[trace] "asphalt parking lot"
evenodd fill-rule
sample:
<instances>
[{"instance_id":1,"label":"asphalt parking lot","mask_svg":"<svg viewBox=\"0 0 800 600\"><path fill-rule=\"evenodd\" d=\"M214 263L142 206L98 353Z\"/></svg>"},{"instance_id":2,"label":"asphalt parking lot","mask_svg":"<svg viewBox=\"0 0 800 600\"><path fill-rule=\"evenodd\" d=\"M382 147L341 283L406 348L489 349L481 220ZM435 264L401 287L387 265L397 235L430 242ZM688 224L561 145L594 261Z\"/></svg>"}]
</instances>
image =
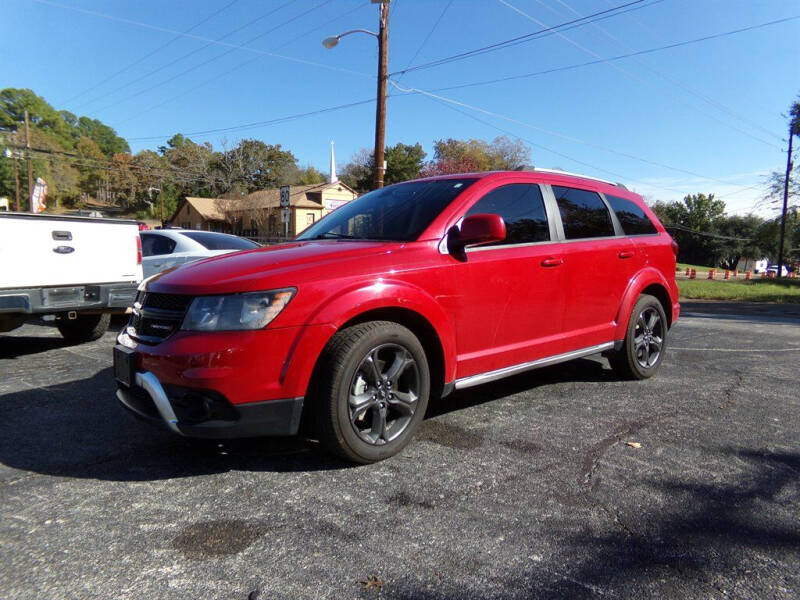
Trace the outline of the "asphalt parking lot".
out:
<instances>
[{"instance_id":1,"label":"asphalt parking lot","mask_svg":"<svg viewBox=\"0 0 800 600\"><path fill-rule=\"evenodd\" d=\"M800 593L800 313L797 308L699 303L684 303L684 317L673 330L666 362L658 377L645 382L619 381L603 359L584 359L464 391L432 405L417 440L396 458L376 465L354 467L325 456L294 440L243 440L222 444L188 441L137 422L117 408L111 365L112 332L97 342L67 347L52 327L33 323L0 338L0 599L116 598L157 599L378 598L419 599L494 598L797 598Z\"/></svg>"}]
</instances>

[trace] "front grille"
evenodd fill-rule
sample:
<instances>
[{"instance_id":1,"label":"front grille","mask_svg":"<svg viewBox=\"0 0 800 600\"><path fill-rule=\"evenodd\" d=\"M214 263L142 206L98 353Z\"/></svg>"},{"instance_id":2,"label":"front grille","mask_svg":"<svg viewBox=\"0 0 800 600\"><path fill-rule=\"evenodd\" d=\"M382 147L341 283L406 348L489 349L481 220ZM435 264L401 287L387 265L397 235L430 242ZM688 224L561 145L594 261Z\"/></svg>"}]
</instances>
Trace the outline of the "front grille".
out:
<instances>
[{"instance_id":1,"label":"front grille","mask_svg":"<svg viewBox=\"0 0 800 600\"><path fill-rule=\"evenodd\" d=\"M129 335L146 342L157 343L165 339L178 330L180 327L186 312L193 298L192 296L182 295L139 292L128 328Z\"/></svg>"},{"instance_id":2,"label":"front grille","mask_svg":"<svg viewBox=\"0 0 800 600\"><path fill-rule=\"evenodd\" d=\"M143 292L141 301L138 297L137 300L145 307L165 310L185 312L193 298L192 296L171 294L155 293L151 293Z\"/></svg>"}]
</instances>

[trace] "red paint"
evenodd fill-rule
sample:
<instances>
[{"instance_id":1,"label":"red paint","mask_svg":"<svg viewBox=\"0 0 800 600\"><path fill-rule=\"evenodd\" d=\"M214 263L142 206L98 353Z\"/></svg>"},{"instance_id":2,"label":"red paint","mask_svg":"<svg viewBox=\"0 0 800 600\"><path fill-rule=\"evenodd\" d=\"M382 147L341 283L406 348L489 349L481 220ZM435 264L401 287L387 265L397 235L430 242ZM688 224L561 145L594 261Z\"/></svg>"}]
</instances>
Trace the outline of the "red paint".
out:
<instances>
[{"instance_id":1,"label":"red paint","mask_svg":"<svg viewBox=\"0 0 800 600\"><path fill-rule=\"evenodd\" d=\"M679 317L673 240L639 196L613 185L567 175L536 172L504 172L473 175L478 180L457 197L414 242L390 242L330 240L298 242L226 255L196 262L156 276L147 283L149 293L209 295L294 287L298 291L287 307L263 331L209 333L180 331L157 345L147 345L122 334L119 340L139 352L140 368L153 372L163 383L218 390L235 404L305 395L317 358L331 336L347 322L373 310L388 309L416 315L436 332L443 355L447 381L623 338L633 305L645 288L661 290L671 322ZM572 186L629 199L640 206L655 224L659 234L475 248L460 257L442 251L448 230L462 219L467 210L488 191L507 183L533 183ZM505 236L505 225L497 215L476 215L464 220L463 234L487 240Z\"/></svg>"}]
</instances>

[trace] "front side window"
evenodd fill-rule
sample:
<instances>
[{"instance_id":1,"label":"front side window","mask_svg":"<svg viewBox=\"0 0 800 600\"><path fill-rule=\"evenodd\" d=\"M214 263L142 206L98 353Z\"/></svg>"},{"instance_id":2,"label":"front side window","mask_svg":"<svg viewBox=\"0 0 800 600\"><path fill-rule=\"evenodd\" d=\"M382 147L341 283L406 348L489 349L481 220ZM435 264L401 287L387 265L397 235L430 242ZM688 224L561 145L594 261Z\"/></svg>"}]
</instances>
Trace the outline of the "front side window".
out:
<instances>
[{"instance_id":1,"label":"front side window","mask_svg":"<svg viewBox=\"0 0 800 600\"><path fill-rule=\"evenodd\" d=\"M578 239L616 236L608 209L599 194L589 191L559 186L551 186L559 208L566 239Z\"/></svg>"},{"instance_id":2,"label":"front side window","mask_svg":"<svg viewBox=\"0 0 800 600\"><path fill-rule=\"evenodd\" d=\"M433 221L457 196L471 185L476 180L467 178L409 182L393 185L373 191L352 201L337 209L304 231L297 240L323 239L359 239L402 241L415 241Z\"/></svg>"},{"instance_id":3,"label":"front side window","mask_svg":"<svg viewBox=\"0 0 800 600\"><path fill-rule=\"evenodd\" d=\"M153 233L142 233L140 235L142 242L142 256L145 257L170 254L174 249L176 245L176 241L168 237Z\"/></svg>"},{"instance_id":4,"label":"front side window","mask_svg":"<svg viewBox=\"0 0 800 600\"><path fill-rule=\"evenodd\" d=\"M496 214L502 217L506 226L506 239L485 246L530 243L546 241L550 241L550 233L542 195L539 186L534 184L511 184L499 187L489 192L474 204L465 215L467 216L478 214Z\"/></svg>"},{"instance_id":5,"label":"front side window","mask_svg":"<svg viewBox=\"0 0 800 600\"><path fill-rule=\"evenodd\" d=\"M606 198L613 211L614 211L626 235L644 235L657 234L658 232L654 225L644 212L642 208L632 201L606 194Z\"/></svg>"}]
</instances>

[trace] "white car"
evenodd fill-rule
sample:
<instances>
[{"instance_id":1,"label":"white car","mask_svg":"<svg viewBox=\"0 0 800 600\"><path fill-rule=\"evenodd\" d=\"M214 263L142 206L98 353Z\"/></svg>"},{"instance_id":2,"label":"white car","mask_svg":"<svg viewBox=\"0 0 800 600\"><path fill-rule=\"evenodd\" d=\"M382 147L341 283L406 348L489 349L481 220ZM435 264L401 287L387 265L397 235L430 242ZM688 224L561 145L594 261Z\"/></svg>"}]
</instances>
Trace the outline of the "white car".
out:
<instances>
[{"instance_id":1,"label":"white car","mask_svg":"<svg viewBox=\"0 0 800 600\"><path fill-rule=\"evenodd\" d=\"M140 235L142 242L143 265L144 277L147 278L166 269L205 258L242 250L247 250L261 247L257 243L234 235L205 231L164 229L141 231Z\"/></svg>"}]
</instances>

